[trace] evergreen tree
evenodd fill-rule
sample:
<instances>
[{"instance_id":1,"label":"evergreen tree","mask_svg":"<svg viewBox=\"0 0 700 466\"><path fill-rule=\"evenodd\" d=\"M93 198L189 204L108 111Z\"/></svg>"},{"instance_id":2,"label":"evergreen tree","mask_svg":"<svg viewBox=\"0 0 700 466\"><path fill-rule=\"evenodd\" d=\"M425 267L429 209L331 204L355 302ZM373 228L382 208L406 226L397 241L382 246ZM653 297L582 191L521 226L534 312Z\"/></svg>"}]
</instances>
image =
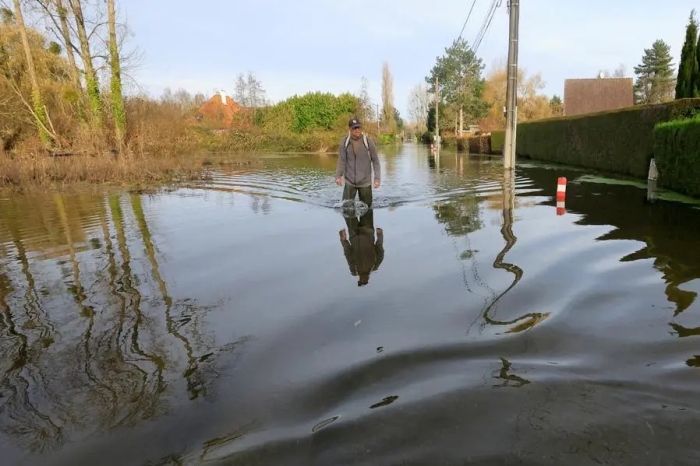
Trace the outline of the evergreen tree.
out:
<instances>
[{"instance_id":1,"label":"evergreen tree","mask_svg":"<svg viewBox=\"0 0 700 466\"><path fill-rule=\"evenodd\" d=\"M461 108L465 125L474 122L487 114L489 106L483 96L484 80L481 76L484 66L482 60L476 56L474 52L464 39L460 39L454 41L451 46L446 48L444 54L436 59L436 62L429 74L425 79L431 93L435 95L435 77L439 79L440 92L439 96L440 102L448 105L452 113L443 113L441 108L440 124L443 129L443 122L451 127L455 126L454 122Z\"/></svg>"},{"instance_id":2,"label":"evergreen tree","mask_svg":"<svg viewBox=\"0 0 700 466\"><path fill-rule=\"evenodd\" d=\"M551 111L554 116L558 116L563 114L563 103L561 99L558 95L552 95L554 96L550 99L549 104Z\"/></svg>"},{"instance_id":3,"label":"evergreen tree","mask_svg":"<svg viewBox=\"0 0 700 466\"><path fill-rule=\"evenodd\" d=\"M634 86L635 96L635 100L636 104L658 103L673 99L674 89L674 72L670 48L664 41L659 39L655 41L650 49L645 49L641 64L635 67L634 72L638 76Z\"/></svg>"},{"instance_id":4,"label":"evergreen tree","mask_svg":"<svg viewBox=\"0 0 700 466\"><path fill-rule=\"evenodd\" d=\"M700 36L696 46L696 58L695 75L693 80L694 84L694 92L693 97L700 97Z\"/></svg>"},{"instance_id":5,"label":"evergreen tree","mask_svg":"<svg viewBox=\"0 0 700 466\"><path fill-rule=\"evenodd\" d=\"M686 28L686 36L681 54L675 91L675 99L694 97L700 96L700 84L699 67L700 49L698 49L698 23L695 16L694 8L691 12L688 24Z\"/></svg>"}]
</instances>

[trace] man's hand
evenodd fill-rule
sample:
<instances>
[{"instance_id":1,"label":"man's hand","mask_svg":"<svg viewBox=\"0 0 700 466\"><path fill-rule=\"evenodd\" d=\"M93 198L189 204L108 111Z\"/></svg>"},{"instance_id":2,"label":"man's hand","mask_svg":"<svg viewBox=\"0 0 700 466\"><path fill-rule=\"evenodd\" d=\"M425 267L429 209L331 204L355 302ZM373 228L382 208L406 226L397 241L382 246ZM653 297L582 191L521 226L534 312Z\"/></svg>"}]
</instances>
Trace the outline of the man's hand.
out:
<instances>
[{"instance_id":1,"label":"man's hand","mask_svg":"<svg viewBox=\"0 0 700 466\"><path fill-rule=\"evenodd\" d=\"M336 178L336 182L338 186L342 186L342 178Z\"/></svg>"},{"instance_id":2,"label":"man's hand","mask_svg":"<svg viewBox=\"0 0 700 466\"><path fill-rule=\"evenodd\" d=\"M374 188L379 188L380 186L380 182L379 180L375 180L374 183Z\"/></svg>"}]
</instances>

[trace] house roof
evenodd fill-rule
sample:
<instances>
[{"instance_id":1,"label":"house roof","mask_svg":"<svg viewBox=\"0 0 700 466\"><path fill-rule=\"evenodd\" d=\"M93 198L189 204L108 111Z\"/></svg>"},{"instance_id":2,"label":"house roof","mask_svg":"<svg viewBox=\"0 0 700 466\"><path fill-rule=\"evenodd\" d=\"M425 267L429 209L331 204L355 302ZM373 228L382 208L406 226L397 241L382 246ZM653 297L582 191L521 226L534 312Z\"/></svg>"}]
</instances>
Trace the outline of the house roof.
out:
<instances>
[{"instance_id":1,"label":"house roof","mask_svg":"<svg viewBox=\"0 0 700 466\"><path fill-rule=\"evenodd\" d=\"M214 123L218 126L226 127L230 127L233 121L233 116L240 111L243 107L232 99L230 96L224 94L223 99L221 93L217 93L199 107L197 113L201 115L203 120L209 123ZM226 104L224 104L224 99L225 98Z\"/></svg>"},{"instance_id":2,"label":"house roof","mask_svg":"<svg viewBox=\"0 0 700 466\"><path fill-rule=\"evenodd\" d=\"M598 112L633 106L634 102L633 82L632 78L592 78L588 79L565 79L564 94L564 115L574 115Z\"/></svg>"}]
</instances>

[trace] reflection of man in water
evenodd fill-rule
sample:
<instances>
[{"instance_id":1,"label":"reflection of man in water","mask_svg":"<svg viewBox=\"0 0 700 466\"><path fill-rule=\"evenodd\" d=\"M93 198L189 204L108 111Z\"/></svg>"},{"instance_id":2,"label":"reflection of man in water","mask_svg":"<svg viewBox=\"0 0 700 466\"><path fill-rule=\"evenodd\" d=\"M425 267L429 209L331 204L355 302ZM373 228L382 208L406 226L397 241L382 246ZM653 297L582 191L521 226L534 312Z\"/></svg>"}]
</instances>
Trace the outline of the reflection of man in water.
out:
<instances>
[{"instance_id":1,"label":"reflection of man in water","mask_svg":"<svg viewBox=\"0 0 700 466\"><path fill-rule=\"evenodd\" d=\"M366 214L359 218L352 217L345 219L348 229L349 241L344 229L339 232L340 236L340 240L343 247L345 257L348 263L352 276L359 276L358 282L358 286L362 286L368 283L370 273L377 270L382 262L384 257L383 238L383 231L380 227L376 229L377 235L377 239L375 243L375 231L373 219L374 210L369 210Z\"/></svg>"}]
</instances>

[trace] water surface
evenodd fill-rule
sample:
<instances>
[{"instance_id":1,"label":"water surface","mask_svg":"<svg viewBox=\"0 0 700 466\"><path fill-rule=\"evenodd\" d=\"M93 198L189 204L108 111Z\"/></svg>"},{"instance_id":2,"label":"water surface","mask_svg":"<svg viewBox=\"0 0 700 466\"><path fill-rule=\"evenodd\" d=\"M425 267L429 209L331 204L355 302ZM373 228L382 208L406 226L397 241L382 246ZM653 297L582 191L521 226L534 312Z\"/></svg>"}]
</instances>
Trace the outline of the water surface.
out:
<instances>
[{"instance_id":1,"label":"water surface","mask_svg":"<svg viewBox=\"0 0 700 466\"><path fill-rule=\"evenodd\" d=\"M38 195L0 199L0 456L7 465L229 465L698 464L698 408L700 251L697 247L700 211L691 204L665 201L646 202L646 191L634 185L601 183L583 171L522 162L513 178L505 177L499 160L444 152L436 161L425 147L409 144L381 153L383 184L374 194L374 209L357 220L336 207L342 190L333 183L335 156L309 155L267 156L216 171L208 182L152 195ZM566 215L557 215L554 197L558 176L568 177Z\"/></svg>"}]
</instances>

